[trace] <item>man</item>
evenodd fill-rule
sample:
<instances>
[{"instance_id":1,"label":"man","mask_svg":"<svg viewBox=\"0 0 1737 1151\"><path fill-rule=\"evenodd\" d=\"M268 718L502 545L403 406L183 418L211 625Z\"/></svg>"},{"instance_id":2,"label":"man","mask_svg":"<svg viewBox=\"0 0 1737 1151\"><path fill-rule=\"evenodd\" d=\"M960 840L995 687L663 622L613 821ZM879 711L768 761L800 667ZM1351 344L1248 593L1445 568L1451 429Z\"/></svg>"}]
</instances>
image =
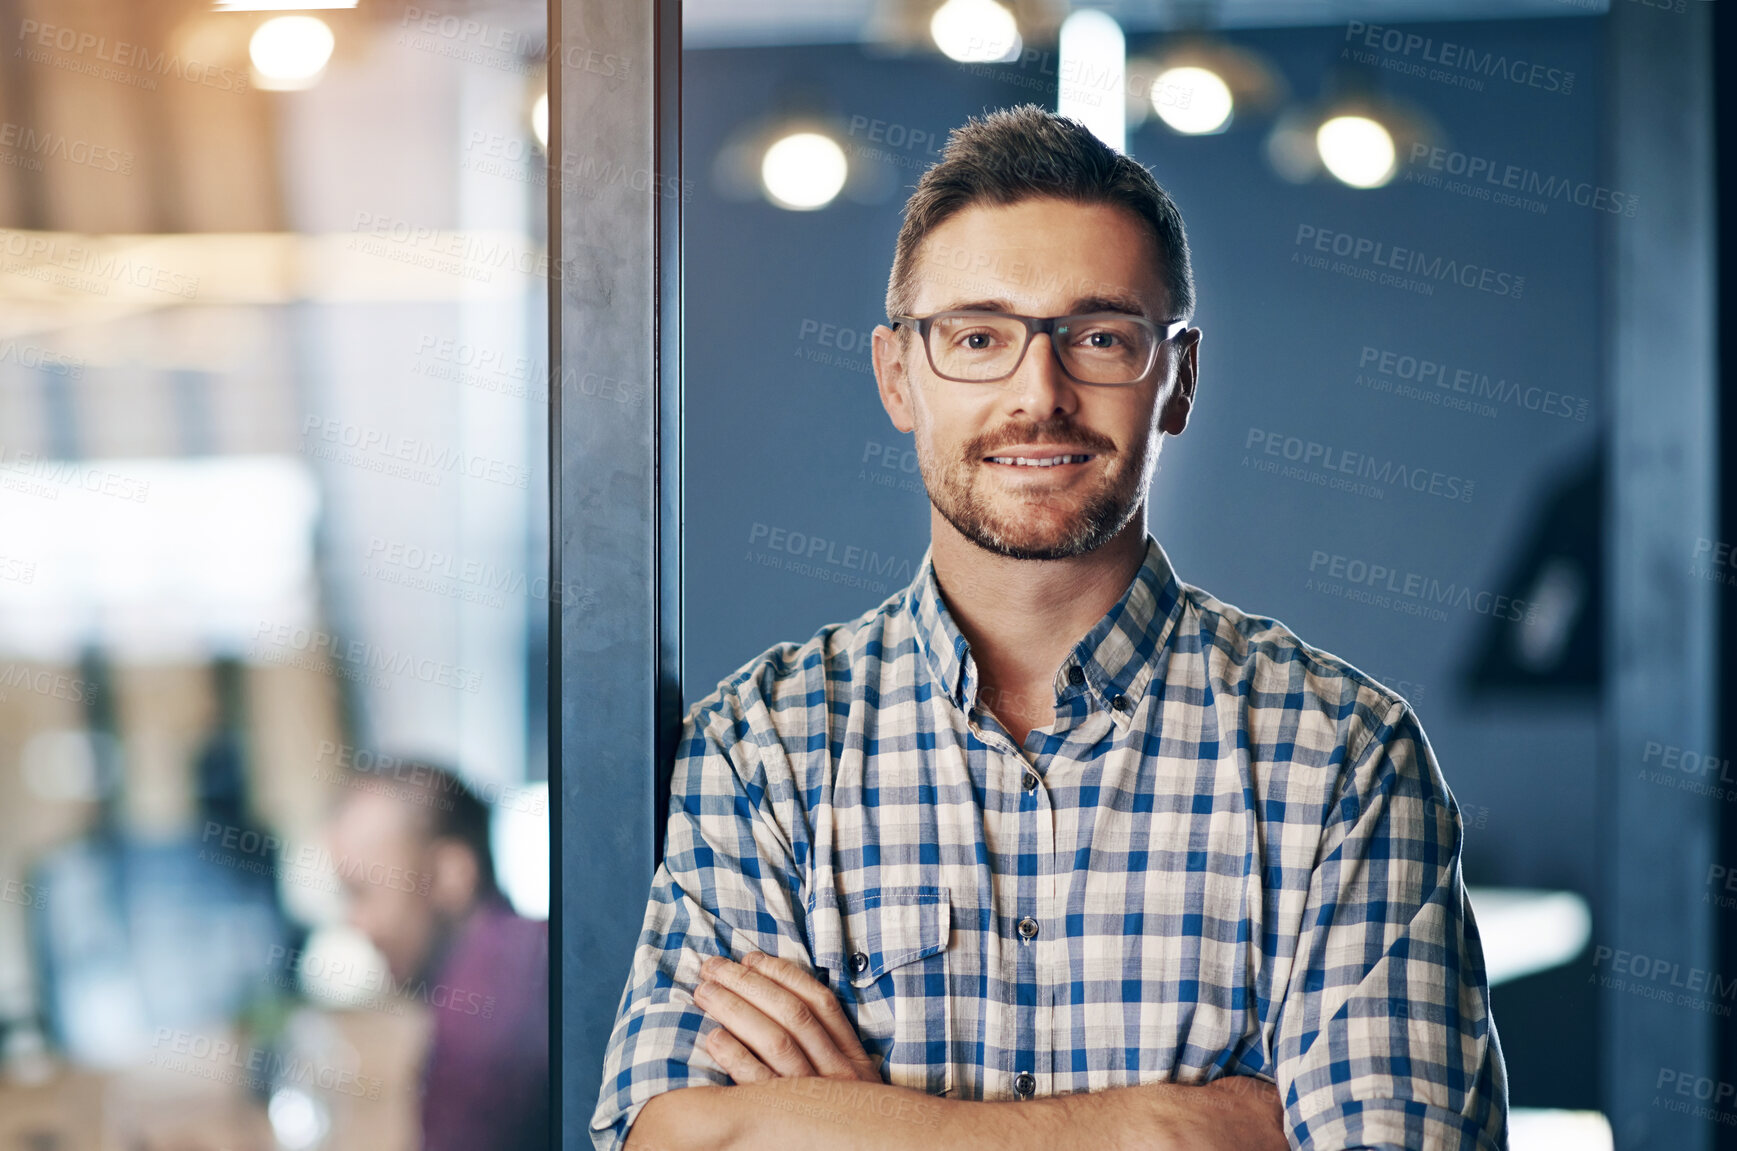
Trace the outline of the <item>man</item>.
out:
<instances>
[{"instance_id":1,"label":"man","mask_svg":"<svg viewBox=\"0 0 1737 1151\"><path fill-rule=\"evenodd\" d=\"M896 428L912 432L931 506L932 544L911 586L855 620L767 650L690 711L676 761L666 847L610 1044L591 1134L599 1149L755 1148L1494 1148L1506 1146L1506 1084L1476 928L1460 882L1460 815L1409 704L1345 663L1179 580L1145 524L1145 497L1164 436L1183 433L1196 395L1199 340L1187 243L1176 207L1146 171L1069 121L1028 105L967 123L908 201L873 356L880 397Z\"/></svg>"},{"instance_id":2,"label":"man","mask_svg":"<svg viewBox=\"0 0 1737 1151\"><path fill-rule=\"evenodd\" d=\"M489 810L473 791L450 772L418 763L400 763L391 776L354 775L329 829L329 848L348 899L349 919L384 956L396 990L429 1006L433 1027L423 1078L421 1120L424 1151L544 1151L549 1141L548 965L547 924L515 915L497 888L489 843Z\"/></svg>"}]
</instances>

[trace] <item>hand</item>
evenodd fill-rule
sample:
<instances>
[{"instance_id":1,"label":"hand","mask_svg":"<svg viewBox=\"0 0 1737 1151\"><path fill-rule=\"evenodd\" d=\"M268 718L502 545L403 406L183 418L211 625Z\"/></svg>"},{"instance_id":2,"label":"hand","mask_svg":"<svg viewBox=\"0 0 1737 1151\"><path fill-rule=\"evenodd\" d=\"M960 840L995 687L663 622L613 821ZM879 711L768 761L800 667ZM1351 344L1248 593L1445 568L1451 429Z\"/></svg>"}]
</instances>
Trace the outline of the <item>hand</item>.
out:
<instances>
[{"instance_id":1,"label":"hand","mask_svg":"<svg viewBox=\"0 0 1737 1151\"><path fill-rule=\"evenodd\" d=\"M1241 1151L1264 1149L1287 1151L1289 1144L1285 1131L1284 1108L1276 1084L1253 1076L1232 1074L1220 1077L1201 1087L1186 1089L1194 1093L1190 1098L1206 1105L1193 1110L1192 1118L1201 1125L1183 1145L1198 1147L1233 1147Z\"/></svg>"},{"instance_id":2,"label":"hand","mask_svg":"<svg viewBox=\"0 0 1737 1151\"><path fill-rule=\"evenodd\" d=\"M695 1003L720 1025L705 1040L706 1051L741 1085L786 1077L821 1077L882 1083L875 1059L868 1055L832 993L792 961L752 952L740 964L715 956L702 963L701 981L694 994Z\"/></svg>"}]
</instances>

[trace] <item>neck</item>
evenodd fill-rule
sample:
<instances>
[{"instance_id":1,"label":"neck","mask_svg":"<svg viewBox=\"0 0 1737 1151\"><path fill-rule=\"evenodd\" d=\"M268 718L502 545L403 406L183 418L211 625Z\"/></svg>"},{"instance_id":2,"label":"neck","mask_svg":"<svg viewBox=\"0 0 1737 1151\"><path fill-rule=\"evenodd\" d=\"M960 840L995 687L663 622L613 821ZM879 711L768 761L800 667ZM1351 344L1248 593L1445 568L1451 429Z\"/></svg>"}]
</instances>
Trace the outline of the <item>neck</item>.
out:
<instances>
[{"instance_id":1,"label":"neck","mask_svg":"<svg viewBox=\"0 0 1737 1151\"><path fill-rule=\"evenodd\" d=\"M932 561L948 610L969 643L981 684L998 692L1031 698L1042 710L1054 708L1048 685L1070 650L1125 593L1145 557L1146 519L1143 506L1124 529L1095 552L1061 560L1018 560L992 553L962 536L944 517L932 509Z\"/></svg>"}]
</instances>

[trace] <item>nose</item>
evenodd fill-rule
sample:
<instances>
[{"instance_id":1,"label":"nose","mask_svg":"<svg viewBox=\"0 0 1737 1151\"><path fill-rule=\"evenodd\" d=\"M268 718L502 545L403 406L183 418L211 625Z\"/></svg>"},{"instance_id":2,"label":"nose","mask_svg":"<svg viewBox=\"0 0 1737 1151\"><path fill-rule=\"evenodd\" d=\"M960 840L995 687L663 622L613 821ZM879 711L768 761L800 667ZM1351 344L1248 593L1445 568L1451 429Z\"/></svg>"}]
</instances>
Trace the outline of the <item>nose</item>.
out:
<instances>
[{"instance_id":1,"label":"nose","mask_svg":"<svg viewBox=\"0 0 1737 1151\"><path fill-rule=\"evenodd\" d=\"M1006 383L1006 399L1009 412L1023 412L1035 420L1047 419L1057 412L1071 412L1076 405L1076 398L1072 382L1064 373L1057 357L1051 333L1039 333L1032 338L1013 376Z\"/></svg>"}]
</instances>

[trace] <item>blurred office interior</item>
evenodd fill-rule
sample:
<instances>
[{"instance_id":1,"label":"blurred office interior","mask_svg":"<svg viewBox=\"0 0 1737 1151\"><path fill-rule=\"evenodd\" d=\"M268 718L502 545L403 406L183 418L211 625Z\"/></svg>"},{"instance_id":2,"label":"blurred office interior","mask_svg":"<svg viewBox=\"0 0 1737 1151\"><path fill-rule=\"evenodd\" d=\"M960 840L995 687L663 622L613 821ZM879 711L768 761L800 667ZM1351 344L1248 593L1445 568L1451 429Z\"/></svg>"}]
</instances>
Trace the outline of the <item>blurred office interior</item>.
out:
<instances>
[{"instance_id":1,"label":"blurred office interior","mask_svg":"<svg viewBox=\"0 0 1737 1151\"><path fill-rule=\"evenodd\" d=\"M550 607L609 613L584 584L549 580L549 393L634 405L641 390L548 363L549 268L583 269L583 255L548 250L548 17L535 0L305 4L239 0L0 0L0 1146L412 1147L429 1003L381 988L381 960L345 922L321 828L342 787L421 758L452 765L495 805L496 868L520 913L547 918ZM1520 1150L1666 1145L1611 1128L1598 947L1611 848L1599 779L1611 761L1609 613L1612 238L1654 207L1612 171L1612 27L1635 0L1249 0L1071 5L1064 0L689 0L684 11L680 181L641 189L682 207L684 361L682 691L690 703L770 645L858 615L908 583L927 545L928 509L912 449L880 410L868 357L904 195L965 117L1028 100L1078 116L1156 173L1190 228L1204 334L1195 422L1164 451L1149 522L1183 579L1288 626L1393 686L1415 704L1465 818L1464 868L1486 944ZM577 213L623 175L603 157L565 156L553 165L564 210ZM575 66L606 78L633 68L628 49L586 42ZM1380 461L1387 483L1340 485L1327 462L1350 453ZM1386 276L1394 248L1476 272ZM1706 587L1727 562L1687 538L1681 560ZM1711 746L1664 730L1652 771ZM619 915L637 925L645 892L619 892ZM1712 1008L1659 1006L1700 1028Z\"/></svg>"}]
</instances>

